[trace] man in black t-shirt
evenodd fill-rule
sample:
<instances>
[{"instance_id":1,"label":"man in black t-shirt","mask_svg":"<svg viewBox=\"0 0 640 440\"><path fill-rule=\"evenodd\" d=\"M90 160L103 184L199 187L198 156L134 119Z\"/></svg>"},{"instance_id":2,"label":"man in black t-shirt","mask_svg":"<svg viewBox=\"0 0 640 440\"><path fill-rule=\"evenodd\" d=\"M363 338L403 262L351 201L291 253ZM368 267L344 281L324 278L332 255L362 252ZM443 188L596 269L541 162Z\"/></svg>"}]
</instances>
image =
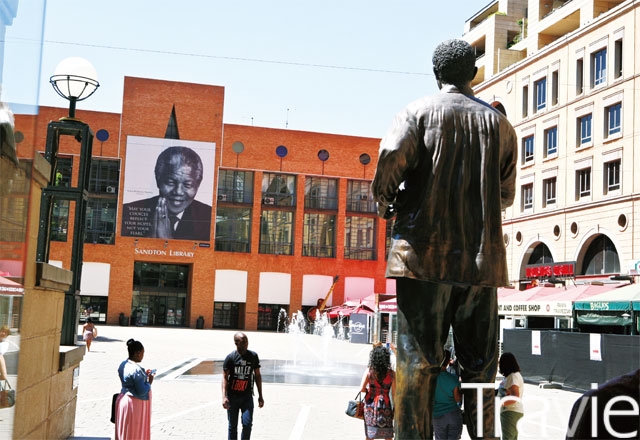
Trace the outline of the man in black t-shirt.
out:
<instances>
[{"instance_id":1,"label":"man in black t-shirt","mask_svg":"<svg viewBox=\"0 0 640 440\"><path fill-rule=\"evenodd\" d=\"M238 414L241 413L242 430L241 439L250 439L254 406L253 397L253 383L255 382L258 392L258 399L259 407L263 408L264 402L262 391L262 383L259 358L256 352L248 350L248 337L243 333L239 332L234 335L234 342L237 349L229 354L225 359L223 366L222 395L222 406L228 411L228 440L237 439L237 432Z\"/></svg>"}]
</instances>

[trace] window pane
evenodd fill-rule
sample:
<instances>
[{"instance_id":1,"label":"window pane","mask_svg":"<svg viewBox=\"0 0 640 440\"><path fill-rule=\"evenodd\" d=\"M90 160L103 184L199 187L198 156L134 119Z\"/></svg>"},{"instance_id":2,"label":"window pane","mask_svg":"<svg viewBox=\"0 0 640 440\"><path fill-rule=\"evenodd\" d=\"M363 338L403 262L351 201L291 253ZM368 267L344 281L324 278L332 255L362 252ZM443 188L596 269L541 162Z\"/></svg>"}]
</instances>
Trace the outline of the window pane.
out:
<instances>
[{"instance_id":1,"label":"window pane","mask_svg":"<svg viewBox=\"0 0 640 440\"><path fill-rule=\"evenodd\" d=\"M50 236L50 241L61 241L66 242L67 240L69 209L69 200L60 200L53 197Z\"/></svg>"},{"instance_id":2,"label":"window pane","mask_svg":"<svg viewBox=\"0 0 640 440\"><path fill-rule=\"evenodd\" d=\"M593 80L593 84L596 85L603 84L606 80L606 49L602 49L592 54L592 62Z\"/></svg>"},{"instance_id":3,"label":"window pane","mask_svg":"<svg viewBox=\"0 0 640 440\"><path fill-rule=\"evenodd\" d=\"M90 177L88 190L92 193L117 194L119 179L119 160L92 159L91 164Z\"/></svg>"},{"instance_id":4,"label":"window pane","mask_svg":"<svg viewBox=\"0 0 640 440\"><path fill-rule=\"evenodd\" d=\"M375 249L375 218L349 216L346 217L345 234L345 244L344 257L347 259L372 260L376 260Z\"/></svg>"},{"instance_id":5,"label":"window pane","mask_svg":"<svg viewBox=\"0 0 640 440\"><path fill-rule=\"evenodd\" d=\"M584 116L580 118L580 144L585 144L591 142L591 129L592 115L590 114Z\"/></svg>"},{"instance_id":6,"label":"window pane","mask_svg":"<svg viewBox=\"0 0 640 440\"><path fill-rule=\"evenodd\" d=\"M304 216L303 247L302 255L306 256L327 257L335 257L335 215L315 214L306 213Z\"/></svg>"},{"instance_id":7,"label":"window pane","mask_svg":"<svg viewBox=\"0 0 640 440\"><path fill-rule=\"evenodd\" d=\"M545 108L546 104L546 78L542 78L535 83L536 101L536 109L541 110Z\"/></svg>"},{"instance_id":8,"label":"window pane","mask_svg":"<svg viewBox=\"0 0 640 440\"><path fill-rule=\"evenodd\" d=\"M545 146L546 156L552 155L557 153L557 127L553 127L545 130Z\"/></svg>"},{"instance_id":9,"label":"window pane","mask_svg":"<svg viewBox=\"0 0 640 440\"><path fill-rule=\"evenodd\" d=\"M316 209L320 209L337 210L337 179L314 177L307 177L305 181L305 208Z\"/></svg>"},{"instance_id":10,"label":"window pane","mask_svg":"<svg viewBox=\"0 0 640 440\"><path fill-rule=\"evenodd\" d=\"M621 132L621 103L618 103L607 108L607 131L608 135L616 134Z\"/></svg>"},{"instance_id":11,"label":"window pane","mask_svg":"<svg viewBox=\"0 0 640 440\"><path fill-rule=\"evenodd\" d=\"M218 202L227 202L251 204L253 201L253 172L240 171L234 170L220 170L218 185L218 189L217 198Z\"/></svg>"},{"instance_id":12,"label":"window pane","mask_svg":"<svg viewBox=\"0 0 640 440\"><path fill-rule=\"evenodd\" d=\"M534 136L529 136L523 139L523 163L529 162L534 160Z\"/></svg>"},{"instance_id":13,"label":"window pane","mask_svg":"<svg viewBox=\"0 0 640 440\"><path fill-rule=\"evenodd\" d=\"M523 211L528 209L532 209L533 207L533 184L527 184L522 186L522 204L521 208Z\"/></svg>"},{"instance_id":14,"label":"window pane","mask_svg":"<svg viewBox=\"0 0 640 440\"><path fill-rule=\"evenodd\" d=\"M347 194L347 211L354 212L361 212L372 213L376 212L376 205L370 190L371 182L369 181L348 181Z\"/></svg>"},{"instance_id":15,"label":"window pane","mask_svg":"<svg viewBox=\"0 0 640 440\"><path fill-rule=\"evenodd\" d=\"M282 211L264 210L261 215L260 238L260 253L268 254L293 255L293 212Z\"/></svg>"},{"instance_id":16,"label":"window pane","mask_svg":"<svg viewBox=\"0 0 640 440\"><path fill-rule=\"evenodd\" d=\"M282 174L270 173L266 173L263 175L262 186L262 201L263 205L276 206L295 206L296 204L295 196L296 196L295 176Z\"/></svg>"},{"instance_id":17,"label":"window pane","mask_svg":"<svg viewBox=\"0 0 640 440\"><path fill-rule=\"evenodd\" d=\"M245 208L241 208L223 207L219 206L216 215L215 242L215 250L219 251L242 252L249 253L251 240L250 236L251 228L251 209Z\"/></svg>"},{"instance_id":18,"label":"window pane","mask_svg":"<svg viewBox=\"0 0 640 440\"><path fill-rule=\"evenodd\" d=\"M89 198L86 210L86 224L84 242L98 244L115 244L115 224L117 199Z\"/></svg>"}]
</instances>

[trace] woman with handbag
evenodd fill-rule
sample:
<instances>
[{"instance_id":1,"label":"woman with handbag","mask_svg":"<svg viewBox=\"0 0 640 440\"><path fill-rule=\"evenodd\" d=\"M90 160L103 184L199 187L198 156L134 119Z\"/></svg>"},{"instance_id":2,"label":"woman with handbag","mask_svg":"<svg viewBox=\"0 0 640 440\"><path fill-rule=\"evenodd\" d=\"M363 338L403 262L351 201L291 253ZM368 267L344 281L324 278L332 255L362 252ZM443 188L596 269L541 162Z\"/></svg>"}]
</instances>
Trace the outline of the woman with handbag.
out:
<instances>
[{"instance_id":1,"label":"woman with handbag","mask_svg":"<svg viewBox=\"0 0 640 440\"><path fill-rule=\"evenodd\" d=\"M150 440L151 400L151 387L154 377L155 371L145 370L139 365L144 356L144 348L142 343L133 339L128 339L127 344L129 358L121 363L118 369L118 374L122 385L121 392L116 401L115 418L115 440Z\"/></svg>"},{"instance_id":2,"label":"woman with handbag","mask_svg":"<svg viewBox=\"0 0 640 440\"><path fill-rule=\"evenodd\" d=\"M391 353L382 343L378 342L374 345L369 357L369 363L362 380L361 392L365 393L364 417L365 435L367 440L374 439L392 439L394 435L393 421L394 415L391 398L395 391L395 373L391 367L390 357Z\"/></svg>"}]
</instances>

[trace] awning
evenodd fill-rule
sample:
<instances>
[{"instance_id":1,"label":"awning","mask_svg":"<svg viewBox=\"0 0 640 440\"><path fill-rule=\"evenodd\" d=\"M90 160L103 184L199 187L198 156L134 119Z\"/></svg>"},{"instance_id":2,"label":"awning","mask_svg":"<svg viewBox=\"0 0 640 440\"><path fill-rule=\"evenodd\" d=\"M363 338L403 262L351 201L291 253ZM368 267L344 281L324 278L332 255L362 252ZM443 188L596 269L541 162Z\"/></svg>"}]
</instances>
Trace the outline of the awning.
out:
<instances>
[{"instance_id":1,"label":"awning","mask_svg":"<svg viewBox=\"0 0 640 440\"><path fill-rule=\"evenodd\" d=\"M373 311L366 306L365 305L349 306L342 305L342 306L333 307L326 312L329 318L349 317L352 314L373 314Z\"/></svg>"},{"instance_id":2,"label":"awning","mask_svg":"<svg viewBox=\"0 0 640 440\"><path fill-rule=\"evenodd\" d=\"M396 297L380 302L379 303L379 311L383 313L397 313L397 301Z\"/></svg>"},{"instance_id":3,"label":"awning","mask_svg":"<svg viewBox=\"0 0 640 440\"><path fill-rule=\"evenodd\" d=\"M576 301L574 304L574 310L592 310L604 311L608 310L617 311L627 311L640 309L640 305L637 309L635 303L640 301L640 284L632 284L597 295L591 297L583 301Z\"/></svg>"},{"instance_id":4,"label":"awning","mask_svg":"<svg viewBox=\"0 0 640 440\"><path fill-rule=\"evenodd\" d=\"M0 277L0 295L21 295L24 293L24 289L22 285L18 283L1 276Z\"/></svg>"}]
</instances>

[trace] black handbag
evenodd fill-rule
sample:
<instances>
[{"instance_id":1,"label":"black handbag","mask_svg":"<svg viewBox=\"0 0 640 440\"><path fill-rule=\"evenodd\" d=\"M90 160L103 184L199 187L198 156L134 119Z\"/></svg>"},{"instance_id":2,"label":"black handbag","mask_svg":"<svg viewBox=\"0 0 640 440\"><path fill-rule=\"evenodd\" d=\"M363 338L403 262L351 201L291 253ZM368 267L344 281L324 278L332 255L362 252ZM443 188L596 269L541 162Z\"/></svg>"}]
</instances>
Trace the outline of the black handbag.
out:
<instances>
[{"instance_id":1,"label":"black handbag","mask_svg":"<svg viewBox=\"0 0 640 440\"><path fill-rule=\"evenodd\" d=\"M7 408L11 407L15 405L15 390L12 389L10 384L7 380L3 380L5 381L0 382L0 408Z\"/></svg>"},{"instance_id":2,"label":"black handbag","mask_svg":"<svg viewBox=\"0 0 640 440\"><path fill-rule=\"evenodd\" d=\"M111 423L115 423L116 419L116 403L117 399L120 394L121 393L116 393L118 394L113 394L112 398L111 411L111 417L110 419Z\"/></svg>"},{"instance_id":3,"label":"black handbag","mask_svg":"<svg viewBox=\"0 0 640 440\"><path fill-rule=\"evenodd\" d=\"M348 403L347 408L345 412L348 416L360 419L364 419L364 402L361 397L361 391L356 396L354 400L350 400Z\"/></svg>"}]
</instances>

